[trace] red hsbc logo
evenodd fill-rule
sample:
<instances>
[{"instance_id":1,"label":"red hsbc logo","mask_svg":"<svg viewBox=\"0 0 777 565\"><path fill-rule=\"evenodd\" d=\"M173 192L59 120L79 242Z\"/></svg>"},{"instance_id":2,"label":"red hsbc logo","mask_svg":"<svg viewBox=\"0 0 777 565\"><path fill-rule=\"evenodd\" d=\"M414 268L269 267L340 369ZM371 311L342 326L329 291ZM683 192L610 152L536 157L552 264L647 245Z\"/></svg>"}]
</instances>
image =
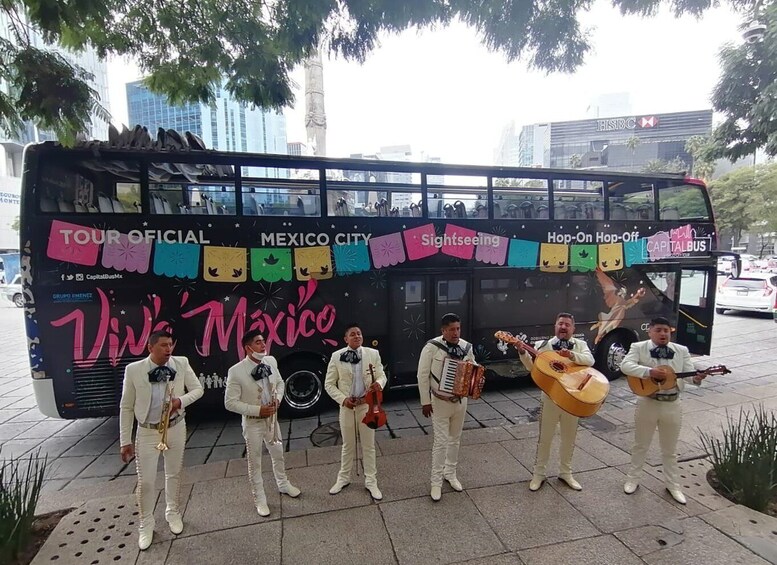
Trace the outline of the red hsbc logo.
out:
<instances>
[{"instance_id":1,"label":"red hsbc logo","mask_svg":"<svg viewBox=\"0 0 777 565\"><path fill-rule=\"evenodd\" d=\"M658 118L654 116L650 116L648 117L640 117L638 123L640 128L652 128L657 126L659 122Z\"/></svg>"}]
</instances>

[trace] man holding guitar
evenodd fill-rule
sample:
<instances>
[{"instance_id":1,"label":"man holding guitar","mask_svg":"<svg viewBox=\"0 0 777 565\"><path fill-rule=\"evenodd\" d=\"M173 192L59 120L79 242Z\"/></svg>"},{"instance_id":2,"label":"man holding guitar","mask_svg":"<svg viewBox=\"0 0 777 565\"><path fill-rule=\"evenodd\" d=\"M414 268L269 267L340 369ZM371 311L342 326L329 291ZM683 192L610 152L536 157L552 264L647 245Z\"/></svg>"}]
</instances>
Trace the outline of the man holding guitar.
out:
<instances>
[{"instance_id":1,"label":"man holding guitar","mask_svg":"<svg viewBox=\"0 0 777 565\"><path fill-rule=\"evenodd\" d=\"M649 396L641 396L638 401L635 416L635 438L630 468L624 486L624 493L632 495L637 489L647 453L655 431L658 427L665 485L672 497L680 504L686 504L686 499L681 489L676 451L682 420L682 409L679 398L683 385L682 380L675 380L677 373L688 372L693 373L693 383L699 386L708 373L697 372L692 363L688 349L684 346L670 342L672 329L668 319L661 317L650 320L648 334L650 339L632 344L621 365L621 371L628 376L651 380L659 385L657 391Z\"/></svg>"},{"instance_id":2,"label":"man holding guitar","mask_svg":"<svg viewBox=\"0 0 777 565\"><path fill-rule=\"evenodd\" d=\"M546 480L546 468L550 453L552 443L557 427L560 422L560 462L559 479L575 490L582 490L582 486L573 476L571 467L579 418L566 412L553 402L547 394L543 391L540 424L540 433L533 475L529 485L530 491L538 491ZM557 315L554 330L556 336L548 341L537 343L536 352L553 351L579 365L591 367L594 363L594 358L585 340L573 338L575 323L572 314L562 312ZM532 371L533 361L524 343L515 343L521 361L528 371Z\"/></svg>"}]
</instances>

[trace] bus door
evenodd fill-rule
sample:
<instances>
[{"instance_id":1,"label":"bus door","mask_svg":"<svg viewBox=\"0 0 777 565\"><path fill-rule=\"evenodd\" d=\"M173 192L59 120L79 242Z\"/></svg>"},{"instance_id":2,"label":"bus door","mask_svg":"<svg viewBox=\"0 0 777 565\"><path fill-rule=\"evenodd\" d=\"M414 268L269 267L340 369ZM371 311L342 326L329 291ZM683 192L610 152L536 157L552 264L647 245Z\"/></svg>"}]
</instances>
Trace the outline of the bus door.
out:
<instances>
[{"instance_id":1,"label":"bus door","mask_svg":"<svg viewBox=\"0 0 777 565\"><path fill-rule=\"evenodd\" d=\"M468 338L469 320L470 283L467 277L447 275L403 275L390 278L390 302L389 307L390 331L390 364L393 373L416 373L421 350L428 340L440 335L440 320L443 315L450 312L460 316L464 340Z\"/></svg>"},{"instance_id":2,"label":"bus door","mask_svg":"<svg viewBox=\"0 0 777 565\"><path fill-rule=\"evenodd\" d=\"M691 353L706 355L710 354L716 279L715 269L691 268L681 270L679 298L679 308L676 341L688 347Z\"/></svg>"}]
</instances>

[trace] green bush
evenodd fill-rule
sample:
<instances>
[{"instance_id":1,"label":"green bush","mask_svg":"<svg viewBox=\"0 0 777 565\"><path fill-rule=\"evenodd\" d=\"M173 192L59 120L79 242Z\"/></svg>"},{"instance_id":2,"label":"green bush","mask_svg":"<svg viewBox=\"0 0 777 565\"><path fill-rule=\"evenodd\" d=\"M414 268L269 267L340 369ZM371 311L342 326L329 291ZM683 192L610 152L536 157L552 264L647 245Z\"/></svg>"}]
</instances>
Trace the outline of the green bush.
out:
<instances>
[{"instance_id":1,"label":"green bush","mask_svg":"<svg viewBox=\"0 0 777 565\"><path fill-rule=\"evenodd\" d=\"M736 502L758 511L764 511L777 492L777 417L770 411L759 405L753 412L742 409L737 420L728 417L727 422L722 428L722 439L703 432L700 433L701 442L710 457L713 469L721 488Z\"/></svg>"},{"instance_id":2,"label":"green bush","mask_svg":"<svg viewBox=\"0 0 777 565\"><path fill-rule=\"evenodd\" d=\"M48 458L41 459L38 451L26 458L13 458L0 460L0 563L6 563L17 557L30 541L31 529L44 478Z\"/></svg>"}]
</instances>

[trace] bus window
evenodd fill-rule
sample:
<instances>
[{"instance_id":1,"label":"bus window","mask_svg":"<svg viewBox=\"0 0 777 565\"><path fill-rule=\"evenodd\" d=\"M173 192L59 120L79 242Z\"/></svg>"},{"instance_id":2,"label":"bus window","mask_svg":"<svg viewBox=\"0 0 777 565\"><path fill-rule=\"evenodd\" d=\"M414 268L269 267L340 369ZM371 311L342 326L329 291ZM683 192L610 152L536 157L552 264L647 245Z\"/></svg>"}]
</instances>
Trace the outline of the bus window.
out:
<instances>
[{"instance_id":1,"label":"bus window","mask_svg":"<svg viewBox=\"0 0 777 565\"><path fill-rule=\"evenodd\" d=\"M547 219L549 216L548 182L544 179L512 178L493 178L494 198L493 206L495 219Z\"/></svg>"},{"instance_id":2,"label":"bus window","mask_svg":"<svg viewBox=\"0 0 777 565\"><path fill-rule=\"evenodd\" d=\"M609 220L655 220L653 184L636 180L625 180L608 183L607 192L609 203Z\"/></svg>"},{"instance_id":3,"label":"bus window","mask_svg":"<svg viewBox=\"0 0 777 565\"><path fill-rule=\"evenodd\" d=\"M429 206L428 211L430 218L461 219L465 218L488 219L487 203L487 179L483 177L460 175L439 177L430 175L428 181Z\"/></svg>"},{"instance_id":4,"label":"bus window","mask_svg":"<svg viewBox=\"0 0 777 565\"><path fill-rule=\"evenodd\" d=\"M577 220L581 219L590 220L597 220L604 219L604 206L603 183L599 181L568 179L560 180L553 180L554 194L554 219L560 219Z\"/></svg>"},{"instance_id":5,"label":"bus window","mask_svg":"<svg viewBox=\"0 0 777 565\"><path fill-rule=\"evenodd\" d=\"M234 184L199 184L195 185L186 183L152 183L150 187L150 213L157 215L178 215L185 214L208 215L235 215L235 189Z\"/></svg>"},{"instance_id":6,"label":"bus window","mask_svg":"<svg viewBox=\"0 0 777 565\"><path fill-rule=\"evenodd\" d=\"M683 220L688 219L709 220L710 216L702 186L688 184L659 186L660 220Z\"/></svg>"},{"instance_id":7,"label":"bus window","mask_svg":"<svg viewBox=\"0 0 777 565\"><path fill-rule=\"evenodd\" d=\"M72 163L56 162L46 163L41 169L38 204L40 212L77 213L136 213L140 211L139 184L119 181L134 177L139 178L139 167L137 163L124 161L120 162L83 160Z\"/></svg>"},{"instance_id":8,"label":"bus window","mask_svg":"<svg viewBox=\"0 0 777 565\"><path fill-rule=\"evenodd\" d=\"M287 216L301 216L320 217L320 198L318 181L289 181L285 182L257 181L251 180L243 182L242 190L243 212L246 215Z\"/></svg>"}]
</instances>

